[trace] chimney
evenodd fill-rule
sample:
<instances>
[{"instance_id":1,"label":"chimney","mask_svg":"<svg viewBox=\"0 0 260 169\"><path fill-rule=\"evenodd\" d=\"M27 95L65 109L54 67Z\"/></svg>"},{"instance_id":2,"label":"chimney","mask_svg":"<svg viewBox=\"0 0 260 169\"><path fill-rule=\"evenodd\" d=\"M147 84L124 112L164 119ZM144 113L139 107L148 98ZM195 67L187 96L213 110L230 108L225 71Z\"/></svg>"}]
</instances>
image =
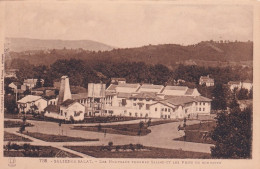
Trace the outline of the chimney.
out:
<instances>
[{"instance_id":1,"label":"chimney","mask_svg":"<svg viewBox=\"0 0 260 169\"><path fill-rule=\"evenodd\" d=\"M63 102L68 99L71 99L72 98L70 89L69 80L68 76L62 76L61 79L60 89L58 99L58 104L56 105L60 105Z\"/></svg>"}]
</instances>

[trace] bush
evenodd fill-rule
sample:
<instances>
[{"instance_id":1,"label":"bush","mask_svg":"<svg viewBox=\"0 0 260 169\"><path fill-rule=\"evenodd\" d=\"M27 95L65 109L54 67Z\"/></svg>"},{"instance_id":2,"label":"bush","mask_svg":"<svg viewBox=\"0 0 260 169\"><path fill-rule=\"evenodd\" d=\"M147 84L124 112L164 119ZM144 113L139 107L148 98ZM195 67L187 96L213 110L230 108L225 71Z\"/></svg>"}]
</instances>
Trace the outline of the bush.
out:
<instances>
[{"instance_id":1,"label":"bush","mask_svg":"<svg viewBox=\"0 0 260 169\"><path fill-rule=\"evenodd\" d=\"M136 147L138 149L142 149L143 147L143 145L141 144L137 144Z\"/></svg>"},{"instance_id":2,"label":"bush","mask_svg":"<svg viewBox=\"0 0 260 169\"><path fill-rule=\"evenodd\" d=\"M117 145L119 146L116 146L116 151L119 151L121 147L122 146Z\"/></svg>"},{"instance_id":3,"label":"bush","mask_svg":"<svg viewBox=\"0 0 260 169\"><path fill-rule=\"evenodd\" d=\"M108 144L109 147L113 146L113 142L111 140Z\"/></svg>"},{"instance_id":4,"label":"bush","mask_svg":"<svg viewBox=\"0 0 260 169\"><path fill-rule=\"evenodd\" d=\"M133 144L129 144L129 148L133 151L135 151L135 148Z\"/></svg>"}]
</instances>

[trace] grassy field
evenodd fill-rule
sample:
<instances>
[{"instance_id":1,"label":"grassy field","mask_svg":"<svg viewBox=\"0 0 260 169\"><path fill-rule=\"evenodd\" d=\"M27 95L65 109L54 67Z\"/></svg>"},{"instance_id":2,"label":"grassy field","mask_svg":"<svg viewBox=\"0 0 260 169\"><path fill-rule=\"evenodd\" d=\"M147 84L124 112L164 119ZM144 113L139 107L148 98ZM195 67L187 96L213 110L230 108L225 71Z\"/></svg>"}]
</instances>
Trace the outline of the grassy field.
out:
<instances>
[{"instance_id":1,"label":"grassy field","mask_svg":"<svg viewBox=\"0 0 260 169\"><path fill-rule=\"evenodd\" d=\"M126 145L122 146L120 146L121 148L115 148L119 146L112 146L111 145L111 150L104 150L102 146L66 146L66 147L79 152L98 158L194 158L207 159L211 158L210 154L206 153L193 152L178 150L166 149L151 147L147 147L143 146L142 148L138 150L139 149L132 150L128 148L123 148L124 146L128 146L130 145Z\"/></svg>"},{"instance_id":2,"label":"grassy field","mask_svg":"<svg viewBox=\"0 0 260 169\"><path fill-rule=\"evenodd\" d=\"M14 128L21 127L23 123L22 121L4 121L4 128ZM32 124L28 123L26 123L26 127L29 127L34 126Z\"/></svg>"},{"instance_id":3,"label":"grassy field","mask_svg":"<svg viewBox=\"0 0 260 169\"><path fill-rule=\"evenodd\" d=\"M211 138L211 131L213 131L216 125L216 122L214 121L209 121L211 122L206 122L197 124L189 125L186 126L184 131L186 136L186 139L185 137L181 137L176 139L175 140L191 142L201 143L214 144L214 142Z\"/></svg>"},{"instance_id":4,"label":"grassy field","mask_svg":"<svg viewBox=\"0 0 260 169\"><path fill-rule=\"evenodd\" d=\"M134 123L136 124L127 124L109 125L102 125L102 124L94 126L74 126L73 130L79 130L90 131L106 133L115 134L127 135L134 136L143 136L149 134L151 131L148 127L147 123L144 123L143 127L141 129L139 123ZM173 122L177 121L175 120L159 120L161 121L157 121L151 122L150 126L158 125Z\"/></svg>"},{"instance_id":5,"label":"grassy field","mask_svg":"<svg viewBox=\"0 0 260 169\"><path fill-rule=\"evenodd\" d=\"M11 133L5 132L4 133L4 141L18 141L27 142L31 142L31 140L27 138L16 135Z\"/></svg>"},{"instance_id":6,"label":"grassy field","mask_svg":"<svg viewBox=\"0 0 260 169\"><path fill-rule=\"evenodd\" d=\"M99 141L99 139L87 139L79 137L72 137L61 135L55 135L47 134L32 132L24 132L23 134L39 139L44 141L51 142L73 142L90 141Z\"/></svg>"},{"instance_id":7,"label":"grassy field","mask_svg":"<svg viewBox=\"0 0 260 169\"><path fill-rule=\"evenodd\" d=\"M12 149L8 151L9 150L4 150L4 157L39 157L56 157L60 158L69 157L79 158L79 156L77 156L68 152L63 151L53 147L49 146L30 146L33 148L25 150L21 148L21 149L16 150Z\"/></svg>"}]
</instances>

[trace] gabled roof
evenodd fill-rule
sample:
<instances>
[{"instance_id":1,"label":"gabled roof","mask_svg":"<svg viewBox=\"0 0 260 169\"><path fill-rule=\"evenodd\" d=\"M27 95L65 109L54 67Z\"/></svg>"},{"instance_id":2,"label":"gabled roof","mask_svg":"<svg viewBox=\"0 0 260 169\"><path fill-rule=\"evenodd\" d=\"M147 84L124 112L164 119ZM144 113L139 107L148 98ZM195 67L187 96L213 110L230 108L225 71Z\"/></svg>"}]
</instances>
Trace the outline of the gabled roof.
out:
<instances>
[{"instance_id":1,"label":"gabled roof","mask_svg":"<svg viewBox=\"0 0 260 169\"><path fill-rule=\"evenodd\" d=\"M28 95L24 97L18 101L16 102L21 103L27 103L36 101L40 99L44 99L40 96L32 95Z\"/></svg>"},{"instance_id":2,"label":"gabled roof","mask_svg":"<svg viewBox=\"0 0 260 169\"><path fill-rule=\"evenodd\" d=\"M192 89L188 88L185 94L186 95L192 95L194 91L194 89Z\"/></svg>"},{"instance_id":3,"label":"gabled roof","mask_svg":"<svg viewBox=\"0 0 260 169\"><path fill-rule=\"evenodd\" d=\"M58 114L59 110L59 106L55 105L49 105L43 110L46 111L53 112L57 112Z\"/></svg>"},{"instance_id":4,"label":"gabled roof","mask_svg":"<svg viewBox=\"0 0 260 169\"><path fill-rule=\"evenodd\" d=\"M77 101L70 99L68 99L66 100L59 105L66 107L67 107L72 104L76 102Z\"/></svg>"},{"instance_id":5,"label":"gabled roof","mask_svg":"<svg viewBox=\"0 0 260 169\"><path fill-rule=\"evenodd\" d=\"M243 83L253 83L253 81L246 79L248 80L243 81Z\"/></svg>"},{"instance_id":6,"label":"gabled roof","mask_svg":"<svg viewBox=\"0 0 260 169\"><path fill-rule=\"evenodd\" d=\"M164 105L172 108L175 109L174 105L171 104L166 101L161 101L163 100L156 102L157 103L150 104L150 106L153 105L159 104L163 104Z\"/></svg>"},{"instance_id":7,"label":"gabled roof","mask_svg":"<svg viewBox=\"0 0 260 169\"><path fill-rule=\"evenodd\" d=\"M211 99L201 96L197 96L193 97L195 101L200 102L208 102L213 101Z\"/></svg>"},{"instance_id":8,"label":"gabled roof","mask_svg":"<svg viewBox=\"0 0 260 169\"><path fill-rule=\"evenodd\" d=\"M171 97L170 97L166 100L164 100L171 104L176 105L182 105L196 101L192 98L194 97L188 96L173 96Z\"/></svg>"},{"instance_id":9,"label":"gabled roof","mask_svg":"<svg viewBox=\"0 0 260 169\"><path fill-rule=\"evenodd\" d=\"M114 91L112 90L116 91L115 90L117 86L118 85L113 84L109 84L111 85L105 90L108 91Z\"/></svg>"}]
</instances>

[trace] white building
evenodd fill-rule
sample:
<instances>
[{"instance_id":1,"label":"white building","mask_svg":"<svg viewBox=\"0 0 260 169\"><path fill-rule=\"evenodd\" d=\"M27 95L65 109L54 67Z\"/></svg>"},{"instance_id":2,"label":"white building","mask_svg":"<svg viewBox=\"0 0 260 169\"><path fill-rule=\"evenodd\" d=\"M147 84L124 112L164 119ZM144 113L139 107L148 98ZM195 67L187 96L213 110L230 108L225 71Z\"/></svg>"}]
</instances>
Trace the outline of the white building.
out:
<instances>
[{"instance_id":1,"label":"white building","mask_svg":"<svg viewBox=\"0 0 260 169\"><path fill-rule=\"evenodd\" d=\"M199 82L200 86L201 85L205 84L207 87L214 86L214 79L209 77L209 75L205 76L201 76Z\"/></svg>"},{"instance_id":2,"label":"white building","mask_svg":"<svg viewBox=\"0 0 260 169\"><path fill-rule=\"evenodd\" d=\"M22 112L29 113L33 111L39 113L44 111L44 110L47 106L47 100L41 97L41 96L28 95L26 96L21 99L17 101L18 109L19 107L19 112Z\"/></svg>"}]
</instances>

